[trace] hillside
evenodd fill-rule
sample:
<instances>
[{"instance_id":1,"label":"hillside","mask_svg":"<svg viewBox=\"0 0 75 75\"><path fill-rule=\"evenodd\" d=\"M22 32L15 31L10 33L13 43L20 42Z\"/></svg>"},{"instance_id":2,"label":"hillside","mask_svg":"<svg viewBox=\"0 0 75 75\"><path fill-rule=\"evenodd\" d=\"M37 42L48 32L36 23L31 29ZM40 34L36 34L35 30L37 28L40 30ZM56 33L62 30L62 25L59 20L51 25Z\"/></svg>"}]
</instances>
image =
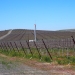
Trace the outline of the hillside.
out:
<instances>
[{"instance_id":1,"label":"hillside","mask_svg":"<svg viewBox=\"0 0 75 75\"><path fill-rule=\"evenodd\" d=\"M58 31L67 32L75 32L75 29L66 29L62 30L58 30Z\"/></svg>"},{"instance_id":2,"label":"hillside","mask_svg":"<svg viewBox=\"0 0 75 75\"><path fill-rule=\"evenodd\" d=\"M3 30L5 31L0 31L0 37L1 37L6 34L7 34L9 30Z\"/></svg>"},{"instance_id":3,"label":"hillside","mask_svg":"<svg viewBox=\"0 0 75 75\"><path fill-rule=\"evenodd\" d=\"M47 40L52 39L57 39L61 38L62 39L67 38L71 38L71 36L74 36L75 38L75 32L68 31L64 32L66 31L48 31L40 30L36 30L36 37L37 35L36 39L38 40L45 39ZM16 29L12 30L12 31L9 35L2 39L0 40L5 41L17 41L22 40L20 41L25 40L34 40L34 30L22 29ZM2 35L2 36L6 34L8 30L6 31L0 31L0 35Z\"/></svg>"}]
</instances>

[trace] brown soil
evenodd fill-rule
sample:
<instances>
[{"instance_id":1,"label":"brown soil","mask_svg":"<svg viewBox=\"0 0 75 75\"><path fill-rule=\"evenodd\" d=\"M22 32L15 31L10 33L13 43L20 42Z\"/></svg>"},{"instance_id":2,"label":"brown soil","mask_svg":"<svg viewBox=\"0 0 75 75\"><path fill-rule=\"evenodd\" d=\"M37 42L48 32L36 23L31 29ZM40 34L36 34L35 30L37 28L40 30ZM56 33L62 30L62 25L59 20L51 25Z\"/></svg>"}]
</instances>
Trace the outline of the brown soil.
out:
<instances>
[{"instance_id":1,"label":"brown soil","mask_svg":"<svg viewBox=\"0 0 75 75\"><path fill-rule=\"evenodd\" d=\"M36 68L42 70L47 71L53 74L54 75L75 75L75 66L69 65L71 64L65 65L58 65L57 62L47 63L38 62L38 61L31 59L30 60L28 59L16 57L9 57L2 54L0 54L0 56L5 57L9 60L12 61L17 61L21 62L26 65ZM74 68L73 69L73 67L74 67Z\"/></svg>"}]
</instances>

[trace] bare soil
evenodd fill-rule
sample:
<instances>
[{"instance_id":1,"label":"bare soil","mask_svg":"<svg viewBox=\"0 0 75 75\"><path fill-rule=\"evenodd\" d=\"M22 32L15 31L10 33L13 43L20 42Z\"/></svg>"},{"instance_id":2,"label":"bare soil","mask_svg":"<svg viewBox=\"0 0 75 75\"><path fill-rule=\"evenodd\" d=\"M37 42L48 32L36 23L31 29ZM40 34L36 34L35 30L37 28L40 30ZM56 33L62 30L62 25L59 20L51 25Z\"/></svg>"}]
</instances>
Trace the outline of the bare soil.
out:
<instances>
[{"instance_id":1,"label":"bare soil","mask_svg":"<svg viewBox=\"0 0 75 75\"><path fill-rule=\"evenodd\" d=\"M2 54L0 54L0 57L5 58L2 60L7 60L12 62L13 63L9 63L7 64L11 66L9 67L8 67L5 65L1 63L0 62L0 75L75 75L75 66L69 65L71 64L65 65L58 65L57 62L48 63L40 62L37 61L32 59L28 60L30 59L21 58L17 57L9 57ZM0 61L1 62L1 59Z\"/></svg>"}]
</instances>

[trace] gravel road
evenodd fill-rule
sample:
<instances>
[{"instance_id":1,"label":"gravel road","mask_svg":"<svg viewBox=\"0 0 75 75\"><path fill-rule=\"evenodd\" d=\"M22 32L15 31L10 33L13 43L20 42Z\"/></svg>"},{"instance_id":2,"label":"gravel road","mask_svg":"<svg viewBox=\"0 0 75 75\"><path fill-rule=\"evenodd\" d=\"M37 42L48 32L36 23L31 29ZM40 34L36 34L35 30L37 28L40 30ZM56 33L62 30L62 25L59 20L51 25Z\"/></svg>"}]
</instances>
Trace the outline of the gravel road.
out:
<instances>
[{"instance_id":1,"label":"gravel road","mask_svg":"<svg viewBox=\"0 0 75 75\"><path fill-rule=\"evenodd\" d=\"M54 66L50 64L44 63L45 64L41 63L36 63L37 65L36 68L35 68L31 66L29 66L24 63L20 62L16 60L15 62L14 59L15 58L9 58L3 55L1 55L0 60L0 75L75 75L75 71L73 69L73 71L68 69L64 69L63 66L59 66L58 64L58 66ZM43 69L46 68L46 69L49 68L51 69L45 71L43 70L40 70L41 66ZM9 60L11 59L14 61ZM20 61L21 61L21 60L20 59ZM24 62L25 62L25 61L24 60ZM30 62L30 64L31 64L31 63ZM35 64L35 63L34 63L34 64Z\"/></svg>"},{"instance_id":2,"label":"gravel road","mask_svg":"<svg viewBox=\"0 0 75 75\"><path fill-rule=\"evenodd\" d=\"M51 75L49 74L45 71L38 70L35 68L29 67L29 66L18 63L19 64L15 63L12 64L11 62L11 64L1 63L0 64L0 75Z\"/></svg>"}]
</instances>

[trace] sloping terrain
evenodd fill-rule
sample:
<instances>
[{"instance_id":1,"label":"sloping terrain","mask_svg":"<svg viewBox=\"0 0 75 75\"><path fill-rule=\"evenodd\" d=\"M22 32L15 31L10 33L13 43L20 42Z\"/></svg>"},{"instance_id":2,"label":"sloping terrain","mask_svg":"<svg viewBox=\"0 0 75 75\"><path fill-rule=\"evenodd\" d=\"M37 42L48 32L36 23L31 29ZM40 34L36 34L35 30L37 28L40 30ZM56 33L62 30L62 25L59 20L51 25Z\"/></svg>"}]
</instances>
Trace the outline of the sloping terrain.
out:
<instances>
[{"instance_id":1,"label":"sloping terrain","mask_svg":"<svg viewBox=\"0 0 75 75\"><path fill-rule=\"evenodd\" d=\"M12 30L9 30L7 34L7 31L5 31L2 33L0 34L4 34L0 37L0 40L5 38L6 37L10 34L11 34Z\"/></svg>"},{"instance_id":2,"label":"sloping terrain","mask_svg":"<svg viewBox=\"0 0 75 75\"><path fill-rule=\"evenodd\" d=\"M19 60L17 56L17 58L15 57L10 57L0 54L0 75L75 75L75 66L71 66L70 64L64 65L60 65L55 62L50 63L40 62L32 59L28 59L28 61L25 60L25 58L19 58ZM57 48L58 49L55 49L59 51L57 54L56 52L54 55L51 56L58 55L58 54L61 55L66 53L66 52L64 53L63 54L64 49L63 51L64 47L67 52L68 50L70 45L70 49L74 51L74 44L72 40L71 36L74 36L75 38L75 32L68 32L52 31L48 31L38 30L36 31L37 39L37 46L41 52L40 53L45 54L43 55L47 54L45 52L43 53L44 49L41 39L45 39L44 40L48 48L50 47L52 52L54 53L53 48ZM16 50L20 49L20 46L23 50L24 47L25 49L27 45L26 42L26 40L34 40L34 30L21 29L17 29L10 31L0 37L2 37L4 38L0 39L0 47L2 50L2 52L5 52L5 49L8 54L6 55L10 54L9 51L10 49L10 51L13 50L14 52L14 48ZM34 43L32 42L28 43L30 44L30 47L34 48L35 48L35 46L33 47ZM62 49L62 54L60 54L60 49L61 51ZM28 46L26 50L30 50L28 48ZM68 51L66 55L68 56ZM16 42L16 45L13 43ZM21 41L22 45L22 46L20 44ZM10 43L11 41L12 45ZM72 53L71 55L73 56ZM3 37L4 35L5 37ZM40 40L41 42L39 42ZM23 46L23 48L21 47ZM71 39L68 39L69 38ZM61 46L61 49L60 48ZM75 54L74 55L75 57ZM17 62L14 62L15 61Z\"/></svg>"},{"instance_id":3,"label":"sloping terrain","mask_svg":"<svg viewBox=\"0 0 75 75\"><path fill-rule=\"evenodd\" d=\"M8 30L3 30L5 31L0 31L0 37L4 36L5 35L10 31Z\"/></svg>"},{"instance_id":4,"label":"sloping terrain","mask_svg":"<svg viewBox=\"0 0 75 75\"><path fill-rule=\"evenodd\" d=\"M16 29L12 30L12 31L9 35L2 39L0 40L5 41L17 41L22 40L20 41L27 40L34 40L34 30L20 29ZM37 30L36 33L36 38L37 40L46 39L46 40L53 39L57 39L61 38L62 39L67 38L71 38L71 36L74 36L75 38L75 32L71 32L67 31L68 32L55 31L49 31ZM1 36L1 31L0 34Z\"/></svg>"}]
</instances>

